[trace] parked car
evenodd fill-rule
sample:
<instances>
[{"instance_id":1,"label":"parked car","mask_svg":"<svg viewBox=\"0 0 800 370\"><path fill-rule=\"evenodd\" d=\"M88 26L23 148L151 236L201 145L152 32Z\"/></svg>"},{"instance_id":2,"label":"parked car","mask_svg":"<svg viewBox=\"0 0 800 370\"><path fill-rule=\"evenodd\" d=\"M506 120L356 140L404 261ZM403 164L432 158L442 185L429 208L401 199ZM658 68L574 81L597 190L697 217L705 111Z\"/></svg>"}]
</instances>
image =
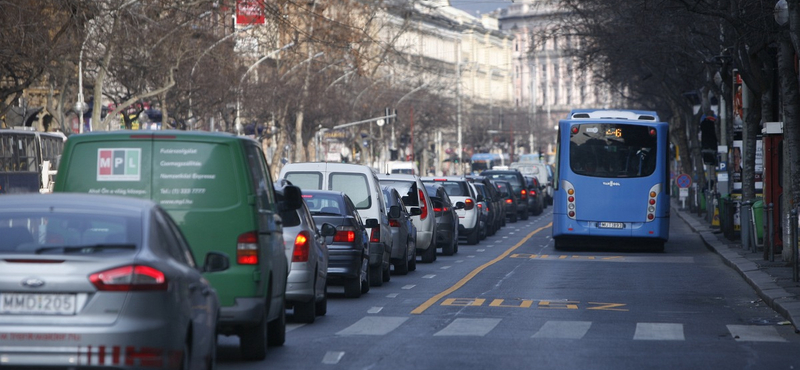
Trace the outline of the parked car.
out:
<instances>
[{"instance_id":1,"label":"parked car","mask_svg":"<svg viewBox=\"0 0 800 370\"><path fill-rule=\"evenodd\" d=\"M334 235L325 237L329 255L327 277L328 285L340 284L344 286L345 297L356 299L370 290L369 257L369 237L364 226L360 215L349 197L345 193L338 191L316 190L303 190L303 198L313 219L319 224L331 224L337 229Z\"/></svg>"},{"instance_id":2,"label":"parked car","mask_svg":"<svg viewBox=\"0 0 800 370\"><path fill-rule=\"evenodd\" d=\"M316 317L327 314L327 276L329 252L325 240L325 236L333 236L337 229L329 223L321 223L321 231L317 226L304 201L302 207L295 209L279 209L283 225L283 237L286 249L286 256L290 266L286 290L286 309L293 309L293 317L294 321L306 323L313 323ZM275 183L275 191L277 200L282 201L286 192L290 192L299 188L291 186L288 181L282 179Z\"/></svg>"},{"instance_id":3,"label":"parked car","mask_svg":"<svg viewBox=\"0 0 800 370\"><path fill-rule=\"evenodd\" d=\"M453 202L464 202L464 208L455 210L459 217L459 237L465 238L468 244L474 245L478 244L480 235L479 211L476 206L476 195L474 189L466 178L462 176L449 176L445 177L422 177L423 183L441 183Z\"/></svg>"},{"instance_id":4,"label":"parked car","mask_svg":"<svg viewBox=\"0 0 800 370\"><path fill-rule=\"evenodd\" d=\"M544 188L540 184L537 178L532 176L524 176L526 182L526 186L528 190L528 208L530 213L534 215L538 215L542 213L545 207L545 197Z\"/></svg>"},{"instance_id":5,"label":"parked car","mask_svg":"<svg viewBox=\"0 0 800 370\"><path fill-rule=\"evenodd\" d=\"M516 209L518 217L526 221L529 217L526 185L522 173L515 169L509 169L507 170L492 170L482 171L481 176L487 177L491 180L503 180L509 182L511 186L511 192L515 199Z\"/></svg>"},{"instance_id":6,"label":"parked car","mask_svg":"<svg viewBox=\"0 0 800 370\"><path fill-rule=\"evenodd\" d=\"M518 219L517 204L517 199L512 194L513 190L511 185L508 181L500 180L493 180L499 192L501 197L503 197L506 207L506 215L510 222L515 223Z\"/></svg>"},{"instance_id":7,"label":"parked car","mask_svg":"<svg viewBox=\"0 0 800 370\"><path fill-rule=\"evenodd\" d=\"M407 210L400 195L396 189L387 185L382 187L387 208L389 211L389 219L393 242L392 257L392 261L394 268L394 272L400 275L406 275L408 272L416 269L416 243L417 231L412 221L412 215L416 214L418 215L420 211L418 207L410 207L411 213Z\"/></svg>"},{"instance_id":8,"label":"parked car","mask_svg":"<svg viewBox=\"0 0 800 370\"><path fill-rule=\"evenodd\" d=\"M370 285L379 286L390 280L392 246L391 231L389 225L388 214L380 187L377 175L372 168L357 164L316 162L290 163L285 165L280 172L280 177L288 180L303 189L337 190L346 193L354 203L368 230L370 245ZM374 218L375 224L369 221Z\"/></svg>"},{"instance_id":9,"label":"parked car","mask_svg":"<svg viewBox=\"0 0 800 370\"><path fill-rule=\"evenodd\" d=\"M379 180L382 185L387 185L395 188L399 192L408 211L411 212L411 208L418 208L420 213L416 215L412 215L412 221L417 231L416 239L417 249L416 253L422 256L422 261L428 263L435 260L436 252L435 233L436 235L436 220L431 211L432 205L424 185L418 176L399 174L394 174L390 175L379 175Z\"/></svg>"},{"instance_id":10,"label":"parked car","mask_svg":"<svg viewBox=\"0 0 800 370\"><path fill-rule=\"evenodd\" d=\"M206 277L219 294L221 306L218 328L220 335L239 335L241 357L246 360L264 360L268 346L284 345L286 332L285 292L288 269L280 219L276 211L279 206L295 209L303 205L300 197L287 197L285 205L276 204L272 179L260 143L250 138L222 133L170 130L132 132L133 131L99 131L73 136L66 142L53 192L117 194L153 200L164 208L175 220L196 254L203 255L214 249L227 254L234 260L229 270L222 274L211 274Z\"/></svg>"},{"instance_id":11,"label":"parked car","mask_svg":"<svg viewBox=\"0 0 800 370\"><path fill-rule=\"evenodd\" d=\"M23 195L4 195L0 204L0 317L0 342L2 367L42 368L47 367L73 368L103 365L115 368L130 368L123 359L131 359L160 368L210 369L214 367L217 339L216 328L220 306L217 293L202 275L212 276L231 267L226 253L211 251L204 253L204 265L198 266L191 248L177 225L165 210L152 201L118 196L79 194Z\"/></svg>"},{"instance_id":12,"label":"parked car","mask_svg":"<svg viewBox=\"0 0 800 370\"><path fill-rule=\"evenodd\" d=\"M485 192L483 195L489 207L490 219L490 226L488 235L493 235L505 224L505 205L504 201L500 196L496 188L489 178L482 176L470 175L466 177L475 184L483 184Z\"/></svg>"},{"instance_id":13,"label":"parked car","mask_svg":"<svg viewBox=\"0 0 800 370\"><path fill-rule=\"evenodd\" d=\"M426 183L425 186L433 205L433 209L437 225L435 238L437 247L442 249L442 253L446 255L452 255L458 252L459 240L459 219L456 213L456 208L464 208L464 203L459 201L458 205L453 204L450 198L441 184L437 183Z\"/></svg>"}]
</instances>

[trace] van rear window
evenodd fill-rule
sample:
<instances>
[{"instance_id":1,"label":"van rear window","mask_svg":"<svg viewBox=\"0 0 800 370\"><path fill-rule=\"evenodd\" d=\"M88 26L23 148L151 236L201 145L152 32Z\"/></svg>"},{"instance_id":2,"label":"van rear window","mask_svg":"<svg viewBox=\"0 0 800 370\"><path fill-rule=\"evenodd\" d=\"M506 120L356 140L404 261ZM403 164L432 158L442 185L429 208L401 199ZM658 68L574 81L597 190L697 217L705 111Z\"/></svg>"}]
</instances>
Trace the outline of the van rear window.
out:
<instances>
[{"instance_id":1,"label":"van rear window","mask_svg":"<svg viewBox=\"0 0 800 370\"><path fill-rule=\"evenodd\" d=\"M322 190L322 174L319 172L287 172L284 177L287 181L291 182L291 184L301 188L302 189L313 189Z\"/></svg>"},{"instance_id":2,"label":"van rear window","mask_svg":"<svg viewBox=\"0 0 800 370\"><path fill-rule=\"evenodd\" d=\"M369 189L369 184L365 175L357 173L331 173L329 183L330 190L340 191L348 195L357 209L367 209L371 208L372 198L371 200Z\"/></svg>"}]
</instances>

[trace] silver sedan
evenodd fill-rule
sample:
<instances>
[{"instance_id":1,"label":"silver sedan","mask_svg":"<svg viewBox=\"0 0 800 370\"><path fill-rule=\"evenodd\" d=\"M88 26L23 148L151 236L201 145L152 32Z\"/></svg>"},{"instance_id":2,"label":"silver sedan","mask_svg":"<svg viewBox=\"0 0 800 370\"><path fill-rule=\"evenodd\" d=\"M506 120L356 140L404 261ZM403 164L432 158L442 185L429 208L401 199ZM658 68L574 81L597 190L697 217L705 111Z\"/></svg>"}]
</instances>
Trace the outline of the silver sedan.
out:
<instances>
[{"instance_id":1,"label":"silver sedan","mask_svg":"<svg viewBox=\"0 0 800 370\"><path fill-rule=\"evenodd\" d=\"M214 366L216 347L216 324L219 307L217 295L202 274L228 269L229 261L226 255L214 252L207 254L204 267L198 267L190 249L178 228L168 214L153 202L126 197L66 193L62 194L3 195L0 199L0 366L45 368L49 366L75 368L95 366L119 368L210 369Z\"/></svg>"}]
</instances>

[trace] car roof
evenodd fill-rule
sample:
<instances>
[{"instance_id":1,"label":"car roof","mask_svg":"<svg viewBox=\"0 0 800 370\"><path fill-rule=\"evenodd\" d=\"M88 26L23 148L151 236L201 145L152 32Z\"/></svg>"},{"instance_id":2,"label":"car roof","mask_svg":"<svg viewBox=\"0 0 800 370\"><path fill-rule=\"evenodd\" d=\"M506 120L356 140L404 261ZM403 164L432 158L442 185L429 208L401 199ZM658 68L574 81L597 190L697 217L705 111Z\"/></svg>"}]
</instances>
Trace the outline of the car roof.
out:
<instances>
[{"instance_id":1,"label":"car roof","mask_svg":"<svg viewBox=\"0 0 800 370\"><path fill-rule=\"evenodd\" d=\"M419 178L418 176L409 174L391 174L379 173L378 176L379 180L384 179L392 179L414 181L418 180Z\"/></svg>"},{"instance_id":2,"label":"car roof","mask_svg":"<svg viewBox=\"0 0 800 370\"><path fill-rule=\"evenodd\" d=\"M117 212L124 213L138 212L158 206L154 202L148 199L138 198L128 196L108 195L81 193L56 193L46 194L29 193L25 194L6 194L1 197L0 208L5 209L36 209L53 206L72 207L87 211Z\"/></svg>"},{"instance_id":3,"label":"car roof","mask_svg":"<svg viewBox=\"0 0 800 370\"><path fill-rule=\"evenodd\" d=\"M468 182L467 178L463 176L428 176L424 177L420 177L423 182L426 181L430 182L439 181L457 181Z\"/></svg>"}]
</instances>

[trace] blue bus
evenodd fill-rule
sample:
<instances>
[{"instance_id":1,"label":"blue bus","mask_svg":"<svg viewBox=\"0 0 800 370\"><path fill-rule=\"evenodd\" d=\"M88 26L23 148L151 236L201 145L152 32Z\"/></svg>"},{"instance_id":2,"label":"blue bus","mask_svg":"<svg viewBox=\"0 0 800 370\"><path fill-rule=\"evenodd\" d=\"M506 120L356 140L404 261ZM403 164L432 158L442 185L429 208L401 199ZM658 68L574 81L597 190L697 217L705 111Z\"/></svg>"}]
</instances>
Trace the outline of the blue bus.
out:
<instances>
[{"instance_id":1,"label":"blue bus","mask_svg":"<svg viewBox=\"0 0 800 370\"><path fill-rule=\"evenodd\" d=\"M483 171L487 170L492 169L498 166L508 165L510 163L508 160L508 154L486 153L476 153L472 155L470 160L471 168L471 172L477 174Z\"/></svg>"},{"instance_id":2,"label":"blue bus","mask_svg":"<svg viewBox=\"0 0 800 370\"><path fill-rule=\"evenodd\" d=\"M668 123L659 122L657 113L650 111L616 110L573 110L568 119L559 121L556 160L553 225L552 232L556 250L578 243L632 240L662 252L669 235L669 182Z\"/></svg>"}]
</instances>

